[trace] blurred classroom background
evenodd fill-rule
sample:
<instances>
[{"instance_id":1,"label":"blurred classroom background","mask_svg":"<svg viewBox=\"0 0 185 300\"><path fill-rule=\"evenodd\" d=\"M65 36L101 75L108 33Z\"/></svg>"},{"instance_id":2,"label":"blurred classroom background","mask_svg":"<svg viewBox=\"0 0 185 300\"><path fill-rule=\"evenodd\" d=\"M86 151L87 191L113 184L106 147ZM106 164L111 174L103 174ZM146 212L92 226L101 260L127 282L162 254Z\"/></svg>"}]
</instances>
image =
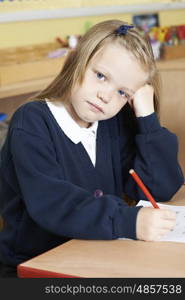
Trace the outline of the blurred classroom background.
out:
<instances>
[{"instance_id":1,"label":"blurred classroom background","mask_svg":"<svg viewBox=\"0 0 185 300\"><path fill-rule=\"evenodd\" d=\"M50 83L60 70L67 54L70 49L76 46L80 37L93 25L101 21L108 19L120 19L129 23L133 23L149 36L153 49L156 60L161 76L163 87L163 93L160 116L162 125L168 128L177 134L180 142L179 160L185 173L185 144L184 133L185 123L184 119L185 107L184 95L185 91L185 0L178 1L174 0L131 0L15 0L0 0L0 114L1 127L0 131L1 145L8 127L8 123L13 113L21 104L26 102L33 95Z\"/></svg>"}]
</instances>

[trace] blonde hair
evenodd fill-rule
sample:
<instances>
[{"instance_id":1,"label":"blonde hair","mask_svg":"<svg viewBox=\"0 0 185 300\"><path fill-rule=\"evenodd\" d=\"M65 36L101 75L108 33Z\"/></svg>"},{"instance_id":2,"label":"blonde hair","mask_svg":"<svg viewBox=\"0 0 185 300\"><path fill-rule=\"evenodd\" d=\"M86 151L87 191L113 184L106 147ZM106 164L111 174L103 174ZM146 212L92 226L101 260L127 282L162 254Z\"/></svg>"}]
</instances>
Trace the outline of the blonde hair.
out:
<instances>
[{"instance_id":1,"label":"blonde hair","mask_svg":"<svg viewBox=\"0 0 185 300\"><path fill-rule=\"evenodd\" d=\"M108 20L99 23L90 28L90 29L80 40L75 50L71 51L66 59L62 70L49 86L38 94L37 98L41 99L48 98L52 101L64 101L69 98L74 86L83 82L85 72L89 63L95 54L106 45L117 42L124 47L134 55L145 71L146 70L149 74L148 83L152 85L154 89L154 99L155 111L158 112L159 110L160 84L159 75L156 67L152 49L149 39L145 36L135 27L128 29L127 33L123 35L116 34L116 30L121 26L128 23L118 20Z\"/></svg>"}]
</instances>

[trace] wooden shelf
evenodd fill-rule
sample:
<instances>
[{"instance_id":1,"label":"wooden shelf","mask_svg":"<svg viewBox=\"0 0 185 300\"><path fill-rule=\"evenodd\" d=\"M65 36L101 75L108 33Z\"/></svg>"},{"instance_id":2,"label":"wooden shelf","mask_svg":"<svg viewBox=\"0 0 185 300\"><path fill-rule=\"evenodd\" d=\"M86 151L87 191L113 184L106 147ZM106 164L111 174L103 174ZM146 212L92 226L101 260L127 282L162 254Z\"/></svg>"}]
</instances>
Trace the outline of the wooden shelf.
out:
<instances>
[{"instance_id":1,"label":"wooden shelf","mask_svg":"<svg viewBox=\"0 0 185 300\"><path fill-rule=\"evenodd\" d=\"M3 86L4 87L0 87L0 99L8 98L10 97L14 97L20 95L32 93L39 91L43 89L53 80L55 76L50 76L48 77L47 77L39 79L30 80Z\"/></svg>"}]
</instances>

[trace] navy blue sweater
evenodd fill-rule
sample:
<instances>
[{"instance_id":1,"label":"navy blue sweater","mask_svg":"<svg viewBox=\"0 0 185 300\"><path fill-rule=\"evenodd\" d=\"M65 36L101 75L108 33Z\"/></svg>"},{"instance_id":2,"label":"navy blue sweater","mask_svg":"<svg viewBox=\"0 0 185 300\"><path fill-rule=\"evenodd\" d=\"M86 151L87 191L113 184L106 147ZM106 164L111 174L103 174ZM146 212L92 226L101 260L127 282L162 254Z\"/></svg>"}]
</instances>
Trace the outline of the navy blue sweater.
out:
<instances>
[{"instance_id":1,"label":"navy blue sweater","mask_svg":"<svg viewBox=\"0 0 185 300\"><path fill-rule=\"evenodd\" d=\"M155 113L143 118L135 118L128 105L116 116L108 120L99 122L97 137L97 145L96 166L94 167L86 151L81 143L75 144L64 134L44 101L34 101L24 105L17 110L12 119L6 141L2 150L0 177L1 182L0 189L0 198L3 203L2 213L4 221L4 228L0 235L0 251L1 259L5 264L15 265L54 247L72 238L83 239L105 239L109 240L121 237L136 239L136 218L140 207L130 207L122 199L123 193L136 200L145 199L143 194L138 188L128 172L130 168L134 168L155 197L157 201L168 201L184 182L183 176L177 161L177 140L176 136L160 126ZM97 196L97 190L103 191L103 195Z\"/></svg>"}]
</instances>

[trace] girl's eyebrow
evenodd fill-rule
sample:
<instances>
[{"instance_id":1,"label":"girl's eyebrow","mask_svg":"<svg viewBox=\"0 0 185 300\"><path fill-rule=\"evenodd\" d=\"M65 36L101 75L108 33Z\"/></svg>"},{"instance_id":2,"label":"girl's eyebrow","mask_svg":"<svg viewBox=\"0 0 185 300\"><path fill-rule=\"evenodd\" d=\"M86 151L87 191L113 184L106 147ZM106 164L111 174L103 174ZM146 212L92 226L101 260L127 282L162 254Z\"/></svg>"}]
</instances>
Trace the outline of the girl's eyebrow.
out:
<instances>
[{"instance_id":1,"label":"girl's eyebrow","mask_svg":"<svg viewBox=\"0 0 185 300\"><path fill-rule=\"evenodd\" d=\"M109 71L107 71L107 69L103 66L99 65L95 65L94 68L97 69L101 69L99 70L104 69L102 70L104 74L105 72L105 75L108 75L112 80L113 78ZM135 92L132 90L126 87L122 86L122 89L126 91L127 91L133 95Z\"/></svg>"}]
</instances>

